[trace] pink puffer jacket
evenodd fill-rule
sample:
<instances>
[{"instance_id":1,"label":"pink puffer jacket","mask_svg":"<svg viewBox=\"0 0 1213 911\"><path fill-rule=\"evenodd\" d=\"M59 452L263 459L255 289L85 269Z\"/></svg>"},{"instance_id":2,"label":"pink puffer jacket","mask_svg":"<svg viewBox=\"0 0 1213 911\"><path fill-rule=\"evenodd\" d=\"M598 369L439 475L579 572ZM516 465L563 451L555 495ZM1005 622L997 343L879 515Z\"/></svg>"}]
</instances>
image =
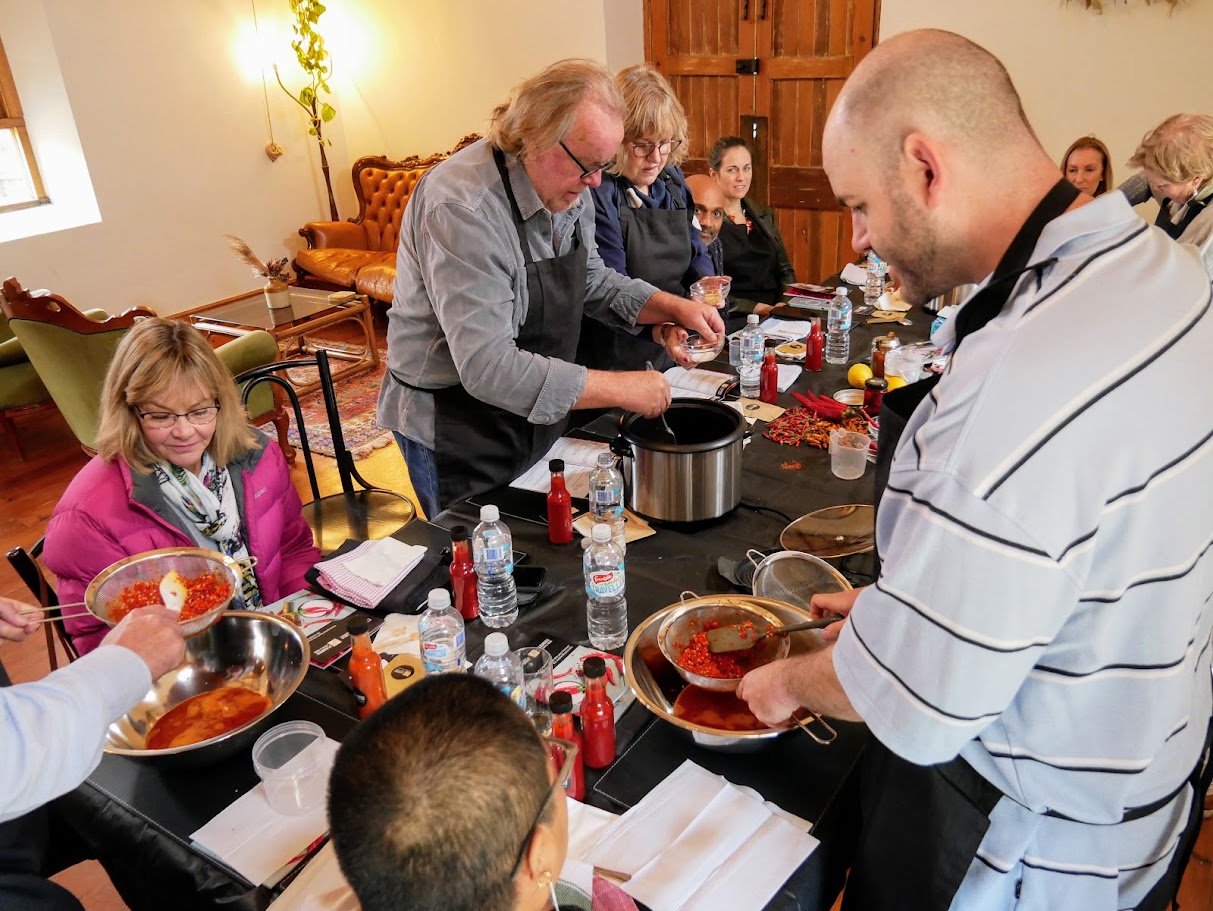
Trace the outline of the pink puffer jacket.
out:
<instances>
[{"instance_id":1,"label":"pink puffer jacket","mask_svg":"<svg viewBox=\"0 0 1213 911\"><path fill-rule=\"evenodd\" d=\"M97 456L77 474L55 508L46 533L43 560L57 578L57 593L61 603L82 601L86 587L97 574L118 560L154 549L197 546L195 540L175 524L181 521L162 495L154 475L134 474L122 458L108 462ZM242 527L249 553L258 559L255 573L265 604L307 587L303 573L320 559L282 452L276 443L257 431L259 447L244 452L228 465L241 509ZM89 615L64 621L80 654L93 650L109 628Z\"/></svg>"}]
</instances>

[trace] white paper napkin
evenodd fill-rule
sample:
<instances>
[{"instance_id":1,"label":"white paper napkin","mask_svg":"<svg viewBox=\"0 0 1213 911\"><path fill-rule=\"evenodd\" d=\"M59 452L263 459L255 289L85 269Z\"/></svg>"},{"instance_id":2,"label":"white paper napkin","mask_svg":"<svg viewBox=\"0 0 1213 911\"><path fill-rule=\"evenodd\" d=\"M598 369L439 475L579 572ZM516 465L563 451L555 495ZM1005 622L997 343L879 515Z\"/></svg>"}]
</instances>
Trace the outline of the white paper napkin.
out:
<instances>
[{"instance_id":1,"label":"white paper napkin","mask_svg":"<svg viewBox=\"0 0 1213 911\"><path fill-rule=\"evenodd\" d=\"M386 616L383 623L376 632L373 641L373 649L380 654L410 654L420 657L419 628L419 616L391 613Z\"/></svg>"},{"instance_id":2,"label":"white paper napkin","mask_svg":"<svg viewBox=\"0 0 1213 911\"><path fill-rule=\"evenodd\" d=\"M568 856L572 858L583 859L587 850L601 835L606 829L617 821L617 815L566 797L568 812L568 829L569 833Z\"/></svg>"},{"instance_id":3,"label":"white paper napkin","mask_svg":"<svg viewBox=\"0 0 1213 911\"><path fill-rule=\"evenodd\" d=\"M263 784L259 783L255 788L243 795L190 836L201 848L217 857L252 883L262 884L275 872L302 852L328 829L326 810L323 802L312 812L297 816L282 816L270 807ZM338 746L336 741L326 738L309 747L327 752L327 767L323 773L326 781Z\"/></svg>"},{"instance_id":4,"label":"white paper napkin","mask_svg":"<svg viewBox=\"0 0 1213 911\"><path fill-rule=\"evenodd\" d=\"M786 392L799 376L802 372L802 367L796 365L780 364L778 367L778 373L777 388L779 392Z\"/></svg>"},{"instance_id":5,"label":"white paper napkin","mask_svg":"<svg viewBox=\"0 0 1213 911\"><path fill-rule=\"evenodd\" d=\"M861 286L866 284L867 274L865 269L853 263L848 263L842 270L840 274L841 278L849 284Z\"/></svg>"},{"instance_id":6,"label":"white paper napkin","mask_svg":"<svg viewBox=\"0 0 1213 911\"><path fill-rule=\"evenodd\" d=\"M276 911L359 911L359 902L342 874L331 842L323 847L282 894L269 906Z\"/></svg>"},{"instance_id":7,"label":"white paper napkin","mask_svg":"<svg viewBox=\"0 0 1213 911\"><path fill-rule=\"evenodd\" d=\"M407 544L389 537L372 543L369 548L362 550L353 558L344 563L345 569L375 586L383 586L399 575L402 568L415 566L425 554L426 550L424 546Z\"/></svg>"}]
</instances>

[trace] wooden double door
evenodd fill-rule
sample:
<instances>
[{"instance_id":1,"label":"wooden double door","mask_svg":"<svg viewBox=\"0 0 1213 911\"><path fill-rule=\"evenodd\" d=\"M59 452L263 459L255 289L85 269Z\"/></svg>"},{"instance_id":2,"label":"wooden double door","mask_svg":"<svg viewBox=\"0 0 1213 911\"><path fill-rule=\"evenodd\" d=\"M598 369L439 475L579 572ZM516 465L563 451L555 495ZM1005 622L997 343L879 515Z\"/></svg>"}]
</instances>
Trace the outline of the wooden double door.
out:
<instances>
[{"instance_id":1,"label":"wooden double door","mask_svg":"<svg viewBox=\"0 0 1213 911\"><path fill-rule=\"evenodd\" d=\"M772 206L800 281L816 281L833 273L855 257L850 246L850 215L837 206L821 164L821 138L824 121L847 76L874 44L880 0L645 0L646 58L667 76L689 117L690 158L683 164L687 173L708 173L707 155L718 137L739 134L754 150L754 181L748 197Z\"/></svg>"}]
</instances>

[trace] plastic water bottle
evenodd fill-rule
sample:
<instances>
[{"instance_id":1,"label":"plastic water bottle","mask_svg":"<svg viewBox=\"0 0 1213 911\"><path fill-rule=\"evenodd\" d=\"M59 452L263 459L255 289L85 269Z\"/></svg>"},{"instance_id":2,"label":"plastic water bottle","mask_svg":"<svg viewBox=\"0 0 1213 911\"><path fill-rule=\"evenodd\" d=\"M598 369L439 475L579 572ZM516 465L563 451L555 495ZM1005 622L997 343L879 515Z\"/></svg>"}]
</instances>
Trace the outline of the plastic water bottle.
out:
<instances>
[{"instance_id":1,"label":"plastic water bottle","mask_svg":"<svg viewBox=\"0 0 1213 911\"><path fill-rule=\"evenodd\" d=\"M425 672L429 674L452 672L461 672L465 670L465 631L463 619L453 606L450 593L443 589L434 589L429 592L427 609L420 618L418 628L421 649Z\"/></svg>"},{"instance_id":2,"label":"plastic water bottle","mask_svg":"<svg viewBox=\"0 0 1213 911\"><path fill-rule=\"evenodd\" d=\"M739 370L740 382L740 393L742 397L758 399L760 395L761 375L761 368L764 352L764 334L759 326L759 318L757 314L748 314L747 324L740 334Z\"/></svg>"},{"instance_id":3,"label":"plastic water bottle","mask_svg":"<svg viewBox=\"0 0 1213 911\"><path fill-rule=\"evenodd\" d=\"M626 551L624 508L624 479L616 464L615 456L608 451L598 454L597 466L588 477L589 495L589 511L595 524L602 523L609 527L612 539L622 552Z\"/></svg>"},{"instance_id":4,"label":"plastic water bottle","mask_svg":"<svg viewBox=\"0 0 1213 911\"><path fill-rule=\"evenodd\" d=\"M473 533L473 555L477 576L477 591L481 618L487 626L498 628L509 626L518 618L516 586L513 577L514 562L511 532L501 520L498 508L492 504L481 507L480 520Z\"/></svg>"},{"instance_id":5,"label":"plastic water bottle","mask_svg":"<svg viewBox=\"0 0 1213 911\"><path fill-rule=\"evenodd\" d=\"M496 632L488 635L485 640L483 655L476 661L473 672L476 676L487 680L518 705L525 709L524 675L521 661L515 653L510 650L508 640L504 633Z\"/></svg>"},{"instance_id":6,"label":"plastic water bottle","mask_svg":"<svg viewBox=\"0 0 1213 911\"><path fill-rule=\"evenodd\" d=\"M839 286L835 291L828 313L827 332L825 342L825 359L827 363L838 365L845 364L849 360L850 348L849 330L851 322L852 307L846 286Z\"/></svg>"},{"instance_id":7,"label":"plastic water bottle","mask_svg":"<svg viewBox=\"0 0 1213 911\"><path fill-rule=\"evenodd\" d=\"M613 543L610 528L604 524L595 524L592 530L592 544L584 551L583 562L587 600L587 623L590 642L596 649L605 650L624 646L628 636L627 606L625 596L625 554Z\"/></svg>"},{"instance_id":8,"label":"plastic water bottle","mask_svg":"<svg viewBox=\"0 0 1213 911\"><path fill-rule=\"evenodd\" d=\"M879 297L884 293L884 289L886 273L886 267L884 263L873 251L869 251L866 266L866 280L864 292L864 298L865 304L874 306Z\"/></svg>"}]
</instances>

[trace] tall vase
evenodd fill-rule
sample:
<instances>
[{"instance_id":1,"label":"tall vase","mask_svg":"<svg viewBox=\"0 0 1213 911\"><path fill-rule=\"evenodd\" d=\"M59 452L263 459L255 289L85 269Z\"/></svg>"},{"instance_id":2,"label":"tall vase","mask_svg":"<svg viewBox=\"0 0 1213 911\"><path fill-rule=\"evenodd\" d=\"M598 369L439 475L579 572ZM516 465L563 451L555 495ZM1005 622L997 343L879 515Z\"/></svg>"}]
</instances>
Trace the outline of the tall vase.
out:
<instances>
[{"instance_id":1,"label":"tall vase","mask_svg":"<svg viewBox=\"0 0 1213 911\"><path fill-rule=\"evenodd\" d=\"M264 293L267 305L269 309L274 310L286 308L290 308L290 290L288 286L283 285L277 286L270 285L264 289Z\"/></svg>"}]
</instances>

